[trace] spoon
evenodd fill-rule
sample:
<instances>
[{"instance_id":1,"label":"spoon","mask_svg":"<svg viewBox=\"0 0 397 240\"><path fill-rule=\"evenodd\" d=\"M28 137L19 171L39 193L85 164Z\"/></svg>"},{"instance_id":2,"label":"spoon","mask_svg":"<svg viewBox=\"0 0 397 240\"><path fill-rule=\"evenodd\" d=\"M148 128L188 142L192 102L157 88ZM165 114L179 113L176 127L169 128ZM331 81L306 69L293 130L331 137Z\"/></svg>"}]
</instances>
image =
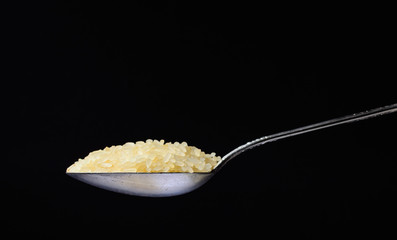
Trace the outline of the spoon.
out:
<instances>
[{"instance_id":1,"label":"spoon","mask_svg":"<svg viewBox=\"0 0 397 240\"><path fill-rule=\"evenodd\" d=\"M146 173L117 172L105 173L66 173L71 177L91 185L108 190L130 195L150 197L169 197L184 194L192 191L201 186L214 176L221 168L231 160L243 152L266 143L293 136L326 128L371 118L397 111L397 103L386 106L325 121L303 127L266 136L256 139L238 147L225 155L215 168L210 172L206 173L198 172L194 173L178 172Z\"/></svg>"}]
</instances>

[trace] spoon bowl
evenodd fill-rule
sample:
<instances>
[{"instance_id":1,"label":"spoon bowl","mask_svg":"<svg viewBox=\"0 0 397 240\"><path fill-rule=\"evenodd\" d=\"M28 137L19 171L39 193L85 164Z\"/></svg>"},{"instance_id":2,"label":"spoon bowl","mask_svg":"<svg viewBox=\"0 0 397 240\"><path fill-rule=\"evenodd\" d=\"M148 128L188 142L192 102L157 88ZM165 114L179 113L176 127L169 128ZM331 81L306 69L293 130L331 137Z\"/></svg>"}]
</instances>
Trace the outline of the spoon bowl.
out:
<instances>
[{"instance_id":1,"label":"spoon bowl","mask_svg":"<svg viewBox=\"0 0 397 240\"><path fill-rule=\"evenodd\" d=\"M117 172L111 173L66 173L70 176L76 179L91 185L108 190L125 194L149 197L165 197L181 195L192 191L203 185L205 183L214 175L214 172L202 173L163 172L159 173L139 173Z\"/></svg>"},{"instance_id":2,"label":"spoon bowl","mask_svg":"<svg viewBox=\"0 0 397 240\"><path fill-rule=\"evenodd\" d=\"M150 197L166 197L184 194L192 191L203 185L223 167L227 163L232 159L247 150L262 145L266 143L301 134L326 128L379 116L397 111L397 104L382 107L329 120L299 128L274 134L259 138L238 147L225 155L215 168L211 172L203 173L174 172L152 173L141 173L119 172L99 173L67 172L68 175L76 179L100 188L125 194Z\"/></svg>"}]
</instances>

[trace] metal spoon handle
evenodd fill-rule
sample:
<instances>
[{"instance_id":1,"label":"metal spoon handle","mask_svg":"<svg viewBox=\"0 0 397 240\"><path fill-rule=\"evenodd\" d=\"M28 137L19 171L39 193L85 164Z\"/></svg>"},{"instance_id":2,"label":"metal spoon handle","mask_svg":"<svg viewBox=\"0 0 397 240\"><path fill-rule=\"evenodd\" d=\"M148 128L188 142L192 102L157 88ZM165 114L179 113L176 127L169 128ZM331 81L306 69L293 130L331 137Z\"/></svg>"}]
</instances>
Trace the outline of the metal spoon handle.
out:
<instances>
[{"instance_id":1,"label":"metal spoon handle","mask_svg":"<svg viewBox=\"0 0 397 240\"><path fill-rule=\"evenodd\" d=\"M270 135L262 137L247 143L238 147L227 154L222 158L220 165L224 165L230 160L243 152L266 143L293 136L334 126L353 122L371 118L386 114L392 113L397 111L397 103L394 104L378 108L341 117L302 127Z\"/></svg>"}]
</instances>

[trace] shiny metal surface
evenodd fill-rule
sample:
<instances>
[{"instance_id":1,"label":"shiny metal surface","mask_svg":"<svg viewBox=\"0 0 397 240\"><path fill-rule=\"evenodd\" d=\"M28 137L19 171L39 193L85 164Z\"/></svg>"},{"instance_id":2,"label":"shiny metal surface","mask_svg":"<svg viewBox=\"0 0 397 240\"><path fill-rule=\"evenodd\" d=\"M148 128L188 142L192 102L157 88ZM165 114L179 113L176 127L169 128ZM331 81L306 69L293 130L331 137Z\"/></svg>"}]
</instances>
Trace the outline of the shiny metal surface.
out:
<instances>
[{"instance_id":1,"label":"shiny metal surface","mask_svg":"<svg viewBox=\"0 0 397 240\"><path fill-rule=\"evenodd\" d=\"M397 104L391 105L345 116L298 128L270 135L256 139L238 147L225 155L215 168L215 169L208 173L66 173L70 176L91 185L105 189L126 194L150 197L166 197L184 194L192 191L203 185L213 176L226 164L232 159L245 151L264 144L289 137L334 126L350 123L395 112L397 111Z\"/></svg>"},{"instance_id":2,"label":"shiny metal surface","mask_svg":"<svg viewBox=\"0 0 397 240\"><path fill-rule=\"evenodd\" d=\"M121 173L67 173L69 176L86 183L100 188L125 194L152 197L163 197L174 196L184 194L194 190L202 185L210 179L213 175L213 173L125 173L119 172Z\"/></svg>"}]
</instances>

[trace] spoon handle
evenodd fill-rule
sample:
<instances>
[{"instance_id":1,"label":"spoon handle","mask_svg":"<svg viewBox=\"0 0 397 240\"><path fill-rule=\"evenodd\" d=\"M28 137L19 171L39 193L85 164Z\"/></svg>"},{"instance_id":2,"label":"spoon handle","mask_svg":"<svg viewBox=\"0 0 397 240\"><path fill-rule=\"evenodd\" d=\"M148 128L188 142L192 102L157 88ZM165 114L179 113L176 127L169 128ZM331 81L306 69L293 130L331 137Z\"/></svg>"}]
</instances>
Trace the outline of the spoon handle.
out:
<instances>
[{"instance_id":1,"label":"spoon handle","mask_svg":"<svg viewBox=\"0 0 397 240\"><path fill-rule=\"evenodd\" d=\"M247 143L238 147L227 154L223 158L219 165L224 165L230 160L243 152L266 143L293 136L326 128L343 124L349 123L383 115L386 114L392 113L397 111L397 103L382 107L341 117L325 121L294 129L270 135L262 137Z\"/></svg>"}]
</instances>

